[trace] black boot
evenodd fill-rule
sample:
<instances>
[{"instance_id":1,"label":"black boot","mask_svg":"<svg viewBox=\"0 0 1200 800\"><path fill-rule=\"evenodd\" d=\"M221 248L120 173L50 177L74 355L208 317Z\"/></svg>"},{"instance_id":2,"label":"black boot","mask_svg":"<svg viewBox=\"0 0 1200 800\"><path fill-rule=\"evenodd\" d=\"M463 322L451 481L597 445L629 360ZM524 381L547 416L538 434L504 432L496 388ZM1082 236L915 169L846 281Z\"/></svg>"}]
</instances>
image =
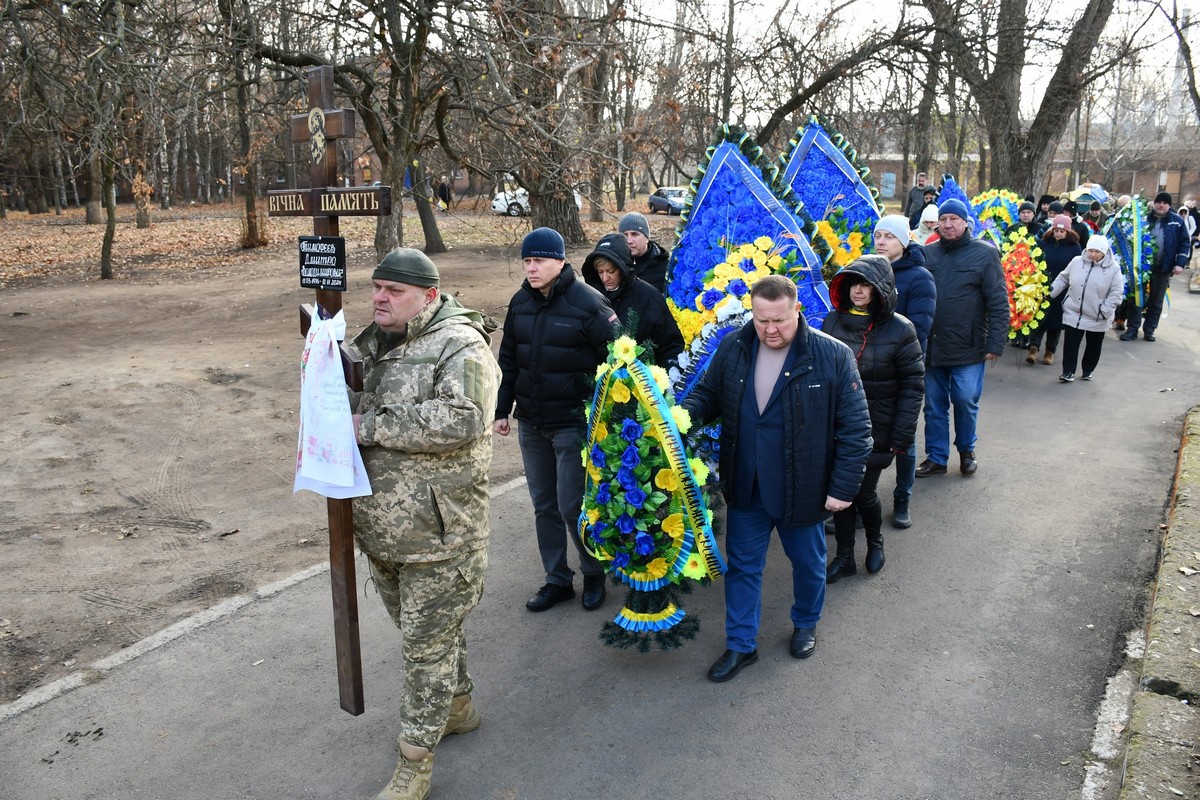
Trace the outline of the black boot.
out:
<instances>
[{"instance_id":1,"label":"black boot","mask_svg":"<svg viewBox=\"0 0 1200 800\"><path fill-rule=\"evenodd\" d=\"M852 508L834 513L836 532L836 554L832 561L827 565L826 576L827 584L832 584L842 578L856 574L856 569L854 557L855 521L855 510Z\"/></svg>"},{"instance_id":2,"label":"black boot","mask_svg":"<svg viewBox=\"0 0 1200 800\"><path fill-rule=\"evenodd\" d=\"M883 538L880 530L871 531L869 529L866 533L867 543L867 552L865 562L865 566L868 572L872 574L878 573L883 567L885 562L885 558L883 546Z\"/></svg>"}]
</instances>

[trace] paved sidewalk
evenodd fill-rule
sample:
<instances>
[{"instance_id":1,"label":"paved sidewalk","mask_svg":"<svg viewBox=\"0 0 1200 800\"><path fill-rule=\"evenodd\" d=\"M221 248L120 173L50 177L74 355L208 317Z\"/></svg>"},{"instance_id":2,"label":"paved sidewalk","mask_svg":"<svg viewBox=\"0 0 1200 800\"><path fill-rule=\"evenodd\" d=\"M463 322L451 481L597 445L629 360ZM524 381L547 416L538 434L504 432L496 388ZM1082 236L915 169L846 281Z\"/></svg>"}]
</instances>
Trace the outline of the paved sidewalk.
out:
<instances>
[{"instance_id":1,"label":"paved sidewalk","mask_svg":"<svg viewBox=\"0 0 1200 800\"><path fill-rule=\"evenodd\" d=\"M1146 645L1128 727L1126 761L1120 800L1139 798L1200 797L1200 712L1195 705L1200 701L1200 406L1188 414L1179 455L1177 481L1147 628Z\"/></svg>"}]
</instances>

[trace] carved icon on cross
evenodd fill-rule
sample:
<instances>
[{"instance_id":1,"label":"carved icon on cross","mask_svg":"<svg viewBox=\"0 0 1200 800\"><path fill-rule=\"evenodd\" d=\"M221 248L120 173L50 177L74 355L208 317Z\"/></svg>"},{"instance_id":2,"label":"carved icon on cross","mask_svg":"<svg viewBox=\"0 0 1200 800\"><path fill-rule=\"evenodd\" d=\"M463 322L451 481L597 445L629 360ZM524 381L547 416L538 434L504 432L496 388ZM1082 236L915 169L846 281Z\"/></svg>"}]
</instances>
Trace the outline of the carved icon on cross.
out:
<instances>
[{"instance_id":1,"label":"carved icon on cross","mask_svg":"<svg viewBox=\"0 0 1200 800\"><path fill-rule=\"evenodd\" d=\"M313 107L308 114L308 129L310 133L310 146L312 161L315 163L320 161L324 155L326 145L325 118L324 111L319 107Z\"/></svg>"}]
</instances>

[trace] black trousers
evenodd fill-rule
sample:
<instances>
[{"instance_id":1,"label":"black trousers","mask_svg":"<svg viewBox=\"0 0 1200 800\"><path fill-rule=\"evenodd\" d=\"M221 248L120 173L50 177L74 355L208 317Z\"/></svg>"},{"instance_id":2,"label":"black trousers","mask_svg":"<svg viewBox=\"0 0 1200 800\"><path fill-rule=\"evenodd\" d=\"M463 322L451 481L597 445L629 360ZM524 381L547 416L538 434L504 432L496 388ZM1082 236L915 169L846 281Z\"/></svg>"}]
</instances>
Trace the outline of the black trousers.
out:
<instances>
[{"instance_id":1,"label":"black trousers","mask_svg":"<svg viewBox=\"0 0 1200 800\"><path fill-rule=\"evenodd\" d=\"M1064 343L1062 361L1062 375L1075 374L1080 344L1086 336L1086 346L1082 361L1082 374L1089 374L1094 371L1099 361L1105 336L1105 331L1086 331L1067 326L1064 330Z\"/></svg>"}]
</instances>

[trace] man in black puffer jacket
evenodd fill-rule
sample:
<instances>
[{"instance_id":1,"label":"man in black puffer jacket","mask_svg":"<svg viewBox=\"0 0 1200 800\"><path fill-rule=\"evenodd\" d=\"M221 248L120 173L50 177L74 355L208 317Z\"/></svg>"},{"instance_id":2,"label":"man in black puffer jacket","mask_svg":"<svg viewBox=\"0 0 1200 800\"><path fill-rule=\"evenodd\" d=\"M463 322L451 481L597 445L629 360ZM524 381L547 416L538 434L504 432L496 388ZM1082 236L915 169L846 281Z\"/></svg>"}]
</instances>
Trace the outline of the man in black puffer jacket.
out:
<instances>
[{"instance_id":1,"label":"man in black puffer jacket","mask_svg":"<svg viewBox=\"0 0 1200 800\"><path fill-rule=\"evenodd\" d=\"M567 563L567 539L569 535L579 555L584 579L582 602L587 610L598 608L605 598L605 574L602 566L585 548L578 535L577 524L586 482L580 453L586 433L584 405L590 395L597 366L607 358L607 346L618 318L603 296L578 279L565 258L565 244L560 234L550 228L538 228L525 237L521 249L527 279L512 299L505 319L498 359L502 375L493 430L503 436L510 432L509 416L515 404L519 438L529 491L534 508L538 545L546 574L545 583L526 604L527 610L539 612L574 597L573 574Z\"/></svg>"},{"instance_id":2,"label":"man in black puffer jacket","mask_svg":"<svg viewBox=\"0 0 1200 800\"><path fill-rule=\"evenodd\" d=\"M664 292L670 260L670 251L651 240L648 222L641 213L631 212L624 215L619 222L618 230L625 236L632 256L633 266L633 274L655 288L660 294Z\"/></svg>"},{"instance_id":3,"label":"man in black puffer jacket","mask_svg":"<svg viewBox=\"0 0 1200 800\"><path fill-rule=\"evenodd\" d=\"M877 574L884 565L881 506L876 489L881 474L897 456L906 454L913 443L924 392L922 348L912 322L895 312L897 297L892 267L885 255L864 255L837 273L830 282L830 296L834 309L823 320L822 331L845 343L855 354L869 409L874 446L859 493L850 508L834 513L837 553L826 572L828 584L856 573L854 553L856 511L861 514L867 543L866 571Z\"/></svg>"},{"instance_id":4,"label":"man in black puffer jacket","mask_svg":"<svg viewBox=\"0 0 1200 800\"><path fill-rule=\"evenodd\" d=\"M793 588L791 656L806 659L816 650L815 629L824 604L826 547L823 523L830 512L847 508L859 489L872 444L869 417L858 371L851 350L825 334L810 329L799 312L795 283L782 275L769 275L751 287L753 323L725 336L695 390L682 404L692 417L693 429L721 418L719 474L728 509L726 600L726 651L711 667L707 676L716 683L728 680L756 661L763 572L772 530L776 528L792 567Z\"/></svg>"},{"instance_id":5,"label":"man in black puffer jacket","mask_svg":"<svg viewBox=\"0 0 1200 800\"><path fill-rule=\"evenodd\" d=\"M588 285L603 293L617 314L623 326L634 326L630 333L641 345L649 344L653 347L654 363L666 368L674 363L684 346L682 336L662 294L644 281L634 275L633 263L625 237L619 233L610 233L601 238L593 252L586 257L581 270L582 276Z\"/></svg>"},{"instance_id":6,"label":"man in black puffer jacket","mask_svg":"<svg viewBox=\"0 0 1200 800\"><path fill-rule=\"evenodd\" d=\"M1002 355L1009 328L1008 295L997 249L989 244L972 238L968 230L969 211L964 202L952 198L939 206L939 241L925 247L926 265L936 282L936 311L927 343L926 364L925 442L927 458L915 471L918 478L946 472L949 458L951 403L954 410L955 445L959 453L961 474L972 475L977 469L975 454L978 405L983 389L985 365Z\"/></svg>"}]
</instances>

